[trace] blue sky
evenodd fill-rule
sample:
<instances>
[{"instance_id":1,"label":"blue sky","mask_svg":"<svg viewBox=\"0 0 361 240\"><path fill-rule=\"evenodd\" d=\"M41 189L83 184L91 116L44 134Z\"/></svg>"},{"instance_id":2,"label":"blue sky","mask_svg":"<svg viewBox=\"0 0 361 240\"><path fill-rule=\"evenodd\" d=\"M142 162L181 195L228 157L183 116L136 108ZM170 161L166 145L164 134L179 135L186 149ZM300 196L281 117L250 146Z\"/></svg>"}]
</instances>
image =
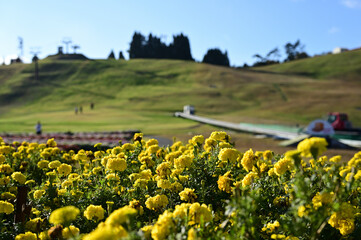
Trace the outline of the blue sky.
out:
<instances>
[{"instance_id":1,"label":"blue sky","mask_svg":"<svg viewBox=\"0 0 361 240\"><path fill-rule=\"evenodd\" d=\"M117 57L120 50L128 58L127 52L134 31L138 31L147 36L150 33L162 37L163 41L170 43L173 35L182 33L188 36L190 40L192 55L197 61L201 61L208 48L219 48L223 51L227 50L232 66L239 66L245 63L252 64L255 60L252 56L257 53L264 55L277 46L284 54L284 45L288 42L295 42L298 38L305 46L305 51L312 55L330 51L337 46L352 49L361 47L361 0L184 0L180 1L170 0L96 0L65 0L61 1L49 0L20 0L8 1L2 0L0 4L0 63L6 58L19 54L18 45L18 37L22 36L24 43L24 59L31 59L30 51L40 49L39 57L43 58L50 54L54 54L64 38L68 37L81 48L77 51L91 58L106 58L113 48Z\"/></svg>"}]
</instances>

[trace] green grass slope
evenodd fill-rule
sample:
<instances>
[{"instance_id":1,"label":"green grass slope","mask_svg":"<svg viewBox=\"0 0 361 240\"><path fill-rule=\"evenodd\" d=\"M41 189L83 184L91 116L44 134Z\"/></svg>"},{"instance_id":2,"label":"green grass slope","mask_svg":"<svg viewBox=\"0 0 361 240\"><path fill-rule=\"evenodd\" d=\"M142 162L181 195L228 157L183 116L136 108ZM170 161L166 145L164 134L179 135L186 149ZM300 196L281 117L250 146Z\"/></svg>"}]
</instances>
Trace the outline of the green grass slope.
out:
<instances>
[{"instance_id":1,"label":"green grass slope","mask_svg":"<svg viewBox=\"0 0 361 240\"><path fill-rule=\"evenodd\" d=\"M285 74L294 74L301 75L314 78L321 79L339 78L345 80L361 80L361 48L356 50L350 51L339 54L334 55L332 54L294 61L286 63L266 66L262 67L254 68L258 71L262 71Z\"/></svg>"},{"instance_id":2,"label":"green grass slope","mask_svg":"<svg viewBox=\"0 0 361 240\"><path fill-rule=\"evenodd\" d=\"M33 132L35 123L39 120L43 123L44 131L90 131L138 129L148 134L169 134L186 133L195 129L202 129L207 127L190 121L173 117L174 111L182 111L183 105L190 104L195 106L197 114L234 122L261 122L265 123L306 124L315 118L319 118L331 111L346 111L355 125L361 125L360 109L361 105L361 83L357 81L345 81L341 79L331 79L327 81L319 81L309 77L239 70L185 61L140 59L127 61L105 60L56 60L46 59L39 61L40 78L37 82L34 78L34 64L20 64L0 67L0 132L19 132L24 131ZM83 113L75 115L74 110L75 106L83 106ZM90 102L95 103L95 109L90 110Z\"/></svg>"}]
</instances>

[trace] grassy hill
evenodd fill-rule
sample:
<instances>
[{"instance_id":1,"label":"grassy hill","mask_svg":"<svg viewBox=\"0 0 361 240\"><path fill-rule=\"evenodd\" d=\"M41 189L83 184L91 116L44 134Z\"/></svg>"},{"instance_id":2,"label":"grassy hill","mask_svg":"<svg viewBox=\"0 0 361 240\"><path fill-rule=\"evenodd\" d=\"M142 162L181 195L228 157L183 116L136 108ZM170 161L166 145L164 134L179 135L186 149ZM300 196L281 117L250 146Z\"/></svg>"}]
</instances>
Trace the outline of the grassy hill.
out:
<instances>
[{"instance_id":1,"label":"grassy hill","mask_svg":"<svg viewBox=\"0 0 361 240\"><path fill-rule=\"evenodd\" d=\"M270 72L274 73L300 75L320 79L324 79L337 78L345 80L361 80L361 48L356 50L350 51L335 55L330 54L330 55L319 56L307 59L304 59L282 64L270 65L269 66L254 68L258 71Z\"/></svg>"},{"instance_id":2,"label":"grassy hill","mask_svg":"<svg viewBox=\"0 0 361 240\"><path fill-rule=\"evenodd\" d=\"M355 125L361 125L360 109L361 105L361 81L346 81L333 74L327 75L325 70L311 78L312 74L292 75L287 73L297 73L293 64L304 64L308 61L317 63L317 58L291 63L266 67L257 69L257 71L241 70L185 61L140 59L127 61L105 60L68 60L46 59L39 61L39 81L34 80L34 64L18 64L7 66L0 66L0 131L14 132L27 131L33 132L35 123L39 120L43 123L45 131L91 131L133 129L138 129L148 134L167 134L186 133L195 129L201 130L209 127L189 121L172 117L175 111L182 111L183 105L190 104L195 106L197 114L235 122L252 122L298 124L306 124L330 111L338 111L347 112ZM75 106L83 106L83 114L74 114ZM318 81L318 76L324 77L333 76L326 81ZM91 101L96 105L94 111L89 108ZM310 67L308 72L315 71L316 67ZM360 72L356 69L351 75ZM350 52L349 54L361 54Z\"/></svg>"}]
</instances>

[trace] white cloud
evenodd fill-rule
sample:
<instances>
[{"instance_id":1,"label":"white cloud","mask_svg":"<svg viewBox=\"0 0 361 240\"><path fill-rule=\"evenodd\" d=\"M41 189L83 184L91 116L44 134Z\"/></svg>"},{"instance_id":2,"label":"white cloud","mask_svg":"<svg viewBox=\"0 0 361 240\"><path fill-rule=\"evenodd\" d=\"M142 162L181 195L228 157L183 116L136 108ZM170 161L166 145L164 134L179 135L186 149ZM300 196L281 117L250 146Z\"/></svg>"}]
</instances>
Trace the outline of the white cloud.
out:
<instances>
[{"instance_id":1,"label":"white cloud","mask_svg":"<svg viewBox=\"0 0 361 240\"><path fill-rule=\"evenodd\" d=\"M328 33L331 34L335 34L339 32L341 30L337 27L331 27L333 28L329 29Z\"/></svg>"},{"instance_id":2,"label":"white cloud","mask_svg":"<svg viewBox=\"0 0 361 240\"><path fill-rule=\"evenodd\" d=\"M359 0L341 0L341 3L345 6L349 8L356 8L361 7L361 1Z\"/></svg>"}]
</instances>

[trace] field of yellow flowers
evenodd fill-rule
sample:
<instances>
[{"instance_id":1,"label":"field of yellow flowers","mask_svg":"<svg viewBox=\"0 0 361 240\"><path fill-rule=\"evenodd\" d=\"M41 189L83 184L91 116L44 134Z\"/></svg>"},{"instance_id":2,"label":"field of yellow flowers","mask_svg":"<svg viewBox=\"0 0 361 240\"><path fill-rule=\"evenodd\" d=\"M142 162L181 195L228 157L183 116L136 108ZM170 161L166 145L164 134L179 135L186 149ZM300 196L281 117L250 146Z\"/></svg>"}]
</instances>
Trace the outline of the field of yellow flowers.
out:
<instances>
[{"instance_id":1,"label":"field of yellow flowers","mask_svg":"<svg viewBox=\"0 0 361 240\"><path fill-rule=\"evenodd\" d=\"M227 132L213 132L207 139L200 135L195 136L186 144L177 141L171 146L162 149L155 138L145 141L142 134L135 134L132 143L126 143L104 151L98 143L94 146L97 151L61 151L53 139L49 139L46 145L28 142L7 144L0 138L0 184L1 191L0 210L0 239L32 240L39 239L82 239L87 240L102 239L106 240L127 239L280 239L360 239L361 233L360 202L361 180L361 151L346 163L340 163L340 155L329 158L321 155L326 150L327 142L322 138L312 138L302 141L295 150L279 155L271 151L255 152L251 149L243 153L235 149Z\"/></svg>"}]
</instances>

